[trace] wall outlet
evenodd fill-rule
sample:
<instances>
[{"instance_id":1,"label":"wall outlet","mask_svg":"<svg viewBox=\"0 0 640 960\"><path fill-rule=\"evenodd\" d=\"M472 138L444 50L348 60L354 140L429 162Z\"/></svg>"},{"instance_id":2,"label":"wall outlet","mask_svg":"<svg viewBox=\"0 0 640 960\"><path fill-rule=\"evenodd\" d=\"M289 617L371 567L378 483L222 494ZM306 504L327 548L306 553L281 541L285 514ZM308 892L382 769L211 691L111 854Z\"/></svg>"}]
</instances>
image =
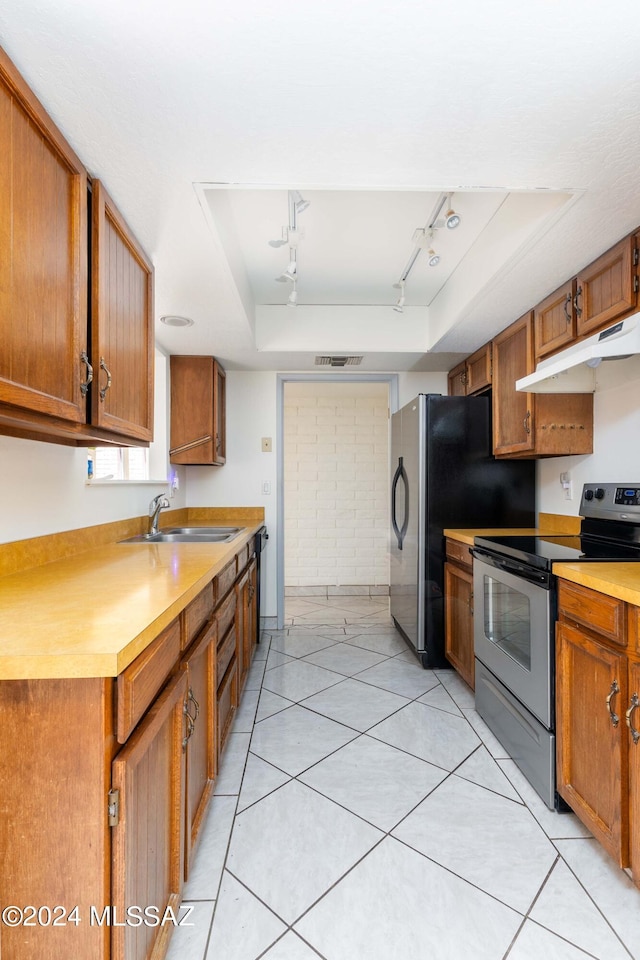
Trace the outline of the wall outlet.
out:
<instances>
[{"instance_id":1,"label":"wall outlet","mask_svg":"<svg viewBox=\"0 0 640 960\"><path fill-rule=\"evenodd\" d=\"M270 495L271 493L271 482L269 481L263 481L262 486L262 491L263 495Z\"/></svg>"},{"instance_id":2,"label":"wall outlet","mask_svg":"<svg viewBox=\"0 0 640 960\"><path fill-rule=\"evenodd\" d=\"M263 437L261 442L261 446L262 452L272 452L272 437Z\"/></svg>"}]
</instances>

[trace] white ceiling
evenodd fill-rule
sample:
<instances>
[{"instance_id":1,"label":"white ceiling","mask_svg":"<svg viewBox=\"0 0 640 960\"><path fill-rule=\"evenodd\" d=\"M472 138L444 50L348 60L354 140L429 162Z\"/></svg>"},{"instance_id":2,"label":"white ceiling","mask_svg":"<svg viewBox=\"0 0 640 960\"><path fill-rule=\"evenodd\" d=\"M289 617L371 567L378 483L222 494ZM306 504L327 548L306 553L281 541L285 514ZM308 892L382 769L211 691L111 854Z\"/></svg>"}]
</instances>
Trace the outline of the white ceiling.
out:
<instances>
[{"instance_id":1,"label":"white ceiling","mask_svg":"<svg viewBox=\"0 0 640 960\"><path fill-rule=\"evenodd\" d=\"M336 2L168 0L4 0L0 8L0 41L94 175L103 180L156 265L156 313L192 316L195 326L176 331L156 322L158 343L172 353L214 353L230 368L311 370L316 353L363 353L362 370L448 369L457 357L476 348L640 222L637 164L640 131L639 8L629 0L526 0L514 6L510 0L451 0L446 6L418 0ZM411 254L414 229L425 227L440 193L449 191L464 220L457 231L436 231L441 264L430 269L422 252L407 282L404 314L391 310L399 292L393 288ZM300 217L298 308L284 307L291 285L274 282L288 261L287 248L270 247L288 221L287 189L299 189L312 204Z\"/></svg>"}]
</instances>

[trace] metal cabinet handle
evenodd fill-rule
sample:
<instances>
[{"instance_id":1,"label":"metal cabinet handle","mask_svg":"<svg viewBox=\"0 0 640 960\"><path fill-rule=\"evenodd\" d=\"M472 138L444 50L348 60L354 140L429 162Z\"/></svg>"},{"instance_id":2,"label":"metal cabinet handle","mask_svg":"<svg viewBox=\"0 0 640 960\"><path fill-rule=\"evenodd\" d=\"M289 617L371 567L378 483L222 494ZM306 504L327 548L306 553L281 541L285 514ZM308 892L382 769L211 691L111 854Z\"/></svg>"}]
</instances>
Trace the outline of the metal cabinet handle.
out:
<instances>
[{"instance_id":1,"label":"metal cabinet handle","mask_svg":"<svg viewBox=\"0 0 640 960\"><path fill-rule=\"evenodd\" d=\"M530 422L531 413L528 409L523 421L523 426L526 434L528 435L531 433Z\"/></svg>"},{"instance_id":2,"label":"metal cabinet handle","mask_svg":"<svg viewBox=\"0 0 640 960\"><path fill-rule=\"evenodd\" d=\"M182 746L183 752L186 751L187 745L194 732L195 726L194 721L188 709L188 701L185 701L183 708L183 713L186 719L187 732L182 742Z\"/></svg>"},{"instance_id":3,"label":"metal cabinet handle","mask_svg":"<svg viewBox=\"0 0 640 960\"><path fill-rule=\"evenodd\" d=\"M193 703L195 710L195 715L191 717L194 723L198 719L200 711L200 706L194 695L191 686L188 691L187 698L187 713L188 711L188 704Z\"/></svg>"},{"instance_id":4,"label":"metal cabinet handle","mask_svg":"<svg viewBox=\"0 0 640 960\"><path fill-rule=\"evenodd\" d=\"M635 709L640 706L640 700L637 693L634 693L630 701L630 706L625 715L627 725L631 733L634 745L637 745L640 740L640 731L633 726L632 719Z\"/></svg>"},{"instance_id":5,"label":"metal cabinet handle","mask_svg":"<svg viewBox=\"0 0 640 960\"><path fill-rule=\"evenodd\" d=\"M583 287L579 286L573 299L574 308L577 317L580 317L582 313L582 310L578 303L578 299L582 294L582 288Z\"/></svg>"},{"instance_id":6,"label":"metal cabinet handle","mask_svg":"<svg viewBox=\"0 0 640 960\"><path fill-rule=\"evenodd\" d=\"M222 445L221 440L218 434L216 434L215 437L215 445L216 451L219 451Z\"/></svg>"},{"instance_id":7,"label":"metal cabinet handle","mask_svg":"<svg viewBox=\"0 0 640 960\"><path fill-rule=\"evenodd\" d=\"M616 680L614 679L611 685L610 691L606 698L606 705L613 726L617 727L619 722L619 718L612 708L612 698L619 693L620 689Z\"/></svg>"},{"instance_id":8,"label":"metal cabinet handle","mask_svg":"<svg viewBox=\"0 0 640 960\"><path fill-rule=\"evenodd\" d=\"M80 355L81 362L85 364L87 368L87 379L83 382L81 381L80 387L82 396L85 397L88 391L89 386L93 379L93 368L89 360L87 352L83 350Z\"/></svg>"},{"instance_id":9,"label":"metal cabinet handle","mask_svg":"<svg viewBox=\"0 0 640 960\"><path fill-rule=\"evenodd\" d=\"M569 309L572 299L571 293L567 293L563 306L564 311L567 323L571 323L571 315Z\"/></svg>"},{"instance_id":10,"label":"metal cabinet handle","mask_svg":"<svg viewBox=\"0 0 640 960\"><path fill-rule=\"evenodd\" d=\"M104 402L106 395L107 391L110 389L112 381L112 377L110 372L105 362L104 357L100 357L100 368L106 373L107 377L107 381L104 387L100 387L100 401Z\"/></svg>"},{"instance_id":11,"label":"metal cabinet handle","mask_svg":"<svg viewBox=\"0 0 640 960\"><path fill-rule=\"evenodd\" d=\"M471 590L468 603L470 612L471 615L475 614L474 613L474 594L473 590Z\"/></svg>"}]
</instances>

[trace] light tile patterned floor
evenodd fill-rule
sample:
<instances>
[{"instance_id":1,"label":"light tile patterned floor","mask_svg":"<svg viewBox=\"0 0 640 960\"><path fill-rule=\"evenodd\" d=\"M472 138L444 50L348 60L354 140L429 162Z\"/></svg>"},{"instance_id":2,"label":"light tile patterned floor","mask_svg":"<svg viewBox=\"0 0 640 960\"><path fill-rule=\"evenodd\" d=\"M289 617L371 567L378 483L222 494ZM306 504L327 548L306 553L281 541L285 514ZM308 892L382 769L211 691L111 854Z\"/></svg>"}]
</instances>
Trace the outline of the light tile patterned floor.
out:
<instances>
[{"instance_id":1,"label":"light tile patterned floor","mask_svg":"<svg viewBox=\"0 0 640 960\"><path fill-rule=\"evenodd\" d=\"M184 900L194 906L192 927L177 929L168 954L169 960L537 960L640 960L640 893L571 814L554 814L546 808L475 712L473 694L453 671L425 671L398 636L389 617L387 598L298 596L287 601L287 628L263 635L230 739Z\"/></svg>"}]
</instances>

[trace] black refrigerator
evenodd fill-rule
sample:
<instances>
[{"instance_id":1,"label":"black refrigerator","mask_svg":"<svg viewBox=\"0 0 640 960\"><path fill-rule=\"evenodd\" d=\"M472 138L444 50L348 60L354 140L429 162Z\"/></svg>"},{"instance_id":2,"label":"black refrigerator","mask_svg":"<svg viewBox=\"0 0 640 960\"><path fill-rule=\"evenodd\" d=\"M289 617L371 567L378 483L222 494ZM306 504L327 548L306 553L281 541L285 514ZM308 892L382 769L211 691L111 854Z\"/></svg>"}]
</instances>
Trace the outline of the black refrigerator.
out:
<instances>
[{"instance_id":1,"label":"black refrigerator","mask_svg":"<svg viewBox=\"0 0 640 960\"><path fill-rule=\"evenodd\" d=\"M492 455L491 396L461 397L421 394L391 417L391 504L390 611L397 628L427 668L450 666L444 655L444 596L445 528L494 527L535 527L535 460L496 460Z\"/></svg>"}]
</instances>

